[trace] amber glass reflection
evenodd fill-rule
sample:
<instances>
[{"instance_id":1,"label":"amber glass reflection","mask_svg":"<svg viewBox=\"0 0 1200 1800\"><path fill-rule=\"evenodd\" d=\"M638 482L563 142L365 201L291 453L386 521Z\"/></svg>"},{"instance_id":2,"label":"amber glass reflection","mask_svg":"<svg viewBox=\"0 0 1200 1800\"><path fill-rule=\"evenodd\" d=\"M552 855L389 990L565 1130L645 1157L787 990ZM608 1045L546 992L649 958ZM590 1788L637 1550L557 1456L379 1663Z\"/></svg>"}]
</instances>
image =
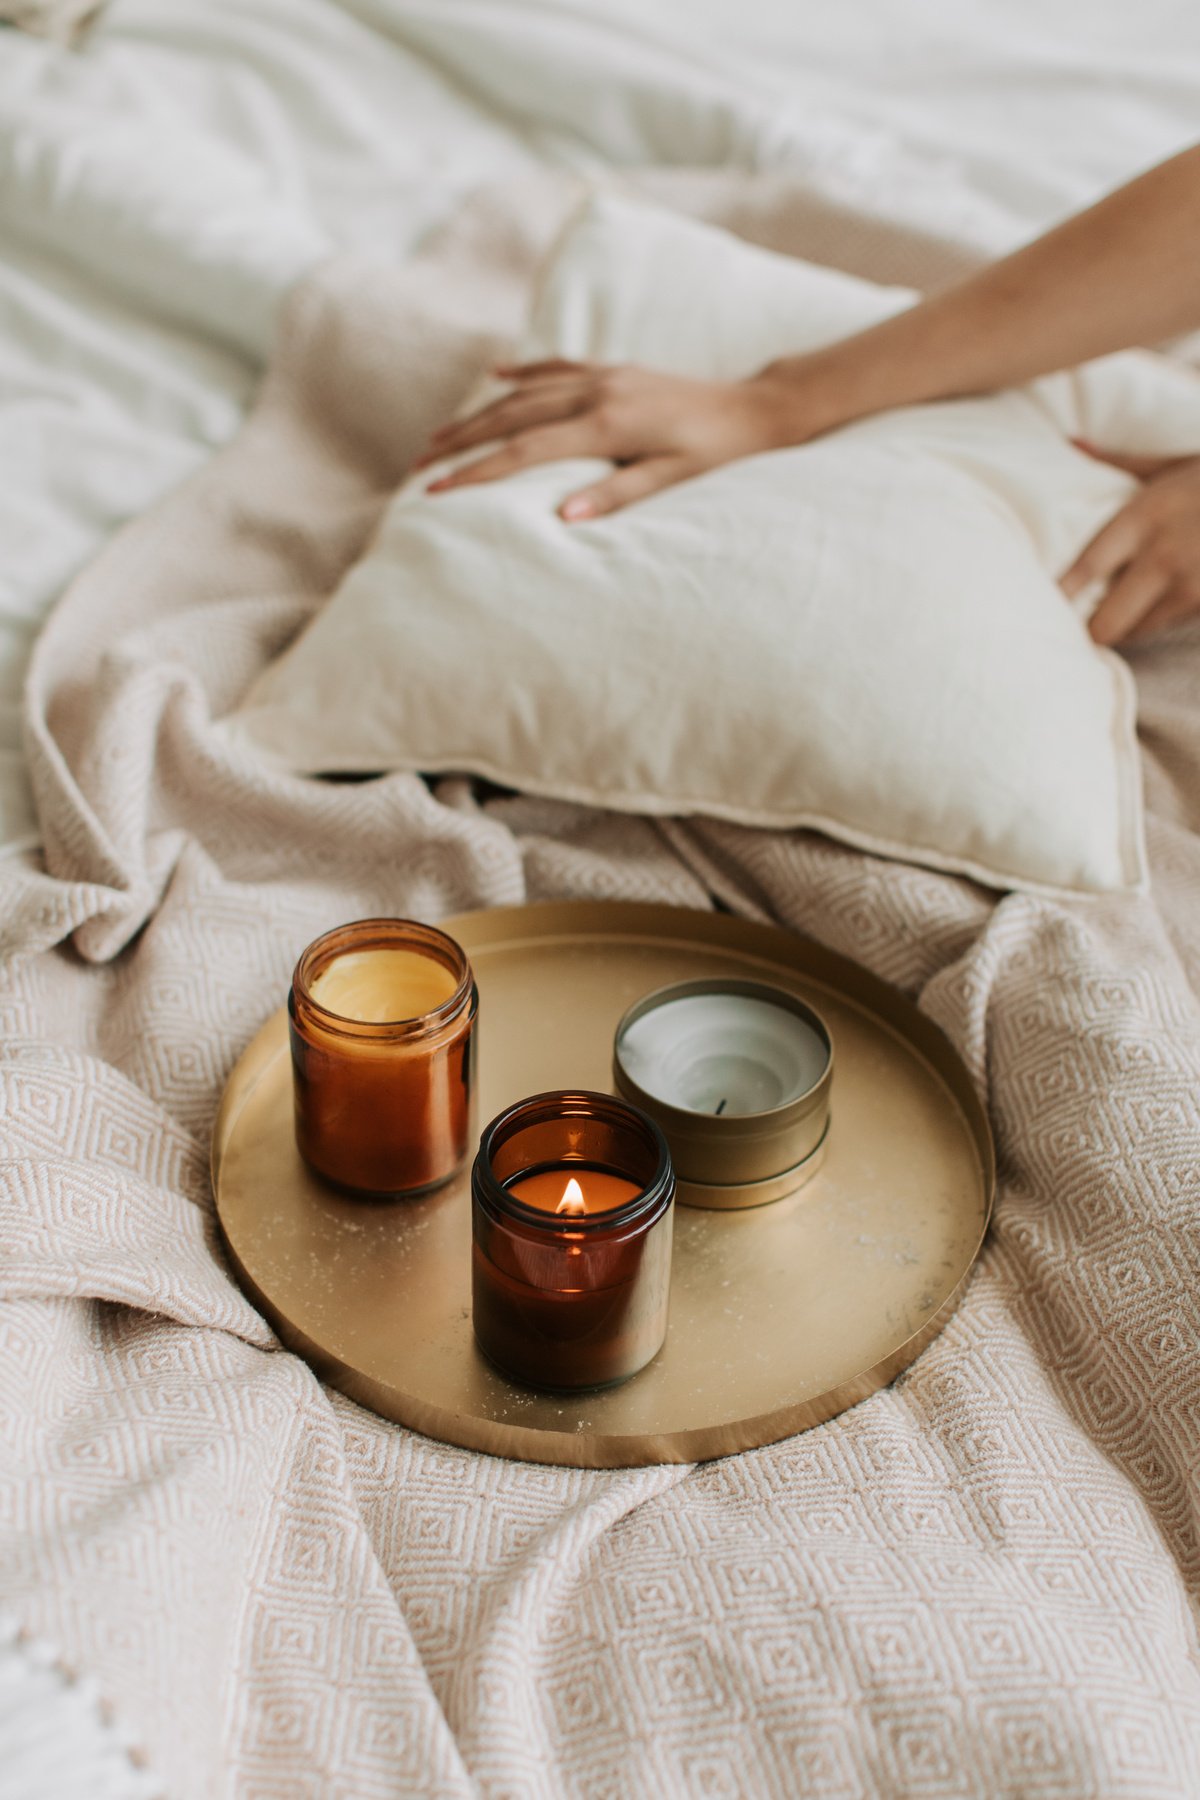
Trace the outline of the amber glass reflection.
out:
<instances>
[{"instance_id":1,"label":"amber glass reflection","mask_svg":"<svg viewBox=\"0 0 1200 1800\"><path fill-rule=\"evenodd\" d=\"M339 927L316 940L299 958L288 1001L294 1084L296 1142L307 1163L333 1183L366 1195L417 1194L445 1182L463 1165L469 1146L474 1031L478 1002L470 965L460 945L438 929L407 920L370 919ZM430 1009L410 1018L346 1017L318 998L339 958L352 959L355 969L369 968L372 952L406 952L434 966L414 965L427 979L413 983L413 994L444 993L446 997ZM403 984L388 989L403 1006ZM397 961L385 954L381 967Z\"/></svg>"},{"instance_id":2,"label":"amber glass reflection","mask_svg":"<svg viewBox=\"0 0 1200 1800\"><path fill-rule=\"evenodd\" d=\"M502 1114L484 1132L472 1172L474 1332L481 1350L505 1373L532 1386L555 1389L601 1387L621 1382L641 1369L661 1347L667 1327L675 1180L665 1139L650 1118L623 1101L598 1093L562 1092L532 1097ZM573 1179L595 1208L584 1213L548 1210L548 1202L525 1203L520 1194L566 1187Z\"/></svg>"}]
</instances>

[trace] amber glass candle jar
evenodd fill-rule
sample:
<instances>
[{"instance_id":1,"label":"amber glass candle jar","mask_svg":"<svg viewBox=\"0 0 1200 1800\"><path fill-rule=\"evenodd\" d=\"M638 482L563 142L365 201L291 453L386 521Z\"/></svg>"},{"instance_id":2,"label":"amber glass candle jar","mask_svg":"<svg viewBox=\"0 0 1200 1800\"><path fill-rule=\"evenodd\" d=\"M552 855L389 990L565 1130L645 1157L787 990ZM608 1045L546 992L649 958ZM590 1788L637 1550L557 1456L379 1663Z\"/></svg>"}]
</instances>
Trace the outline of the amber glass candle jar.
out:
<instances>
[{"instance_id":1,"label":"amber glass candle jar","mask_svg":"<svg viewBox=\"0 0 1200 1800\"><path fill-rule=\"evenodd\" d=\"M339 927L314 941L301 955L294 974L288 1008L294 1083L296 1141L303 1157L315 1171L341 1187L373 1195L417 1194L445 1182L463 1165L469 1146L474 1029L479 1001L470 965L460 945L438 929L408 920L369 919Z\"/></svg>"},{"instance_id":2,"label":"amber glass candle jar","mask_svg":"<svg viewBox=\"0 0 1200 1800\"><path fill-rule=\"evenodd\" d=\"M667 1326L675 1181L666 1139L645 1113L612 1096L573 1090L533 1096L500 1115L484 1131L472 1173L473 1251L473 1317L476 1340L484 1354L505 1373L531 1386L558 1390L618 1384L641 1369L660 1350Z\"/></svg>"}]
</instances>

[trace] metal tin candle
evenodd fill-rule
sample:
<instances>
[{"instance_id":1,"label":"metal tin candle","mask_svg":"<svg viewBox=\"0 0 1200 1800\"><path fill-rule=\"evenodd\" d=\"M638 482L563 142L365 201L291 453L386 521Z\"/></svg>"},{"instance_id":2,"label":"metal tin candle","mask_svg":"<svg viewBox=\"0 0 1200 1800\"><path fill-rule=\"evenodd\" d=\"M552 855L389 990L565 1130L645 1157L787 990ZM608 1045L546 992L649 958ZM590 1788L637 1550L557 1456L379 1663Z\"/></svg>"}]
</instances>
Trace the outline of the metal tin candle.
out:
<instances>
[{"instance_id":1,"label":"metal tin candle","mask_svg":"<svg viewBox=\"0 0 1200 1800\"><path fill-rule=\"evenodd\" d=\"M827 1028L817 1012L790 992L759 982L731 978L682 982L650 994L630 1008L618 1025L614 1042L614 1083L618 1091L653 1117L667 1137L676 1169L680 1204L723 1209L747 1208L782 1198L798 1189L819 1167L829 1125L834 1048Z\"/></svg>"},{"instance_id":2,"label":"metal tin candle","mask_svg":"<svg viewBox=\"0 0 1200 1800\"><path fill-rule=\"evenodd\" d=\"M294 974L288 1008L294 1084L296 1142L307 1163L333 1183L358 1192L380 1195L417 1194L444 1183L463 1165L469 1147L474 1028L479 1003L470 965L459 944L438 929L408 920L369 919L340 927L315 940L301 955Z\"/></svg>"},{"instance_id":3,"label":"metal tin candle","mask_svg":"<svg viewBox=\"0 0 1200 1800\"><path fill-rule=\"evenodd\" d=\"M667 1325L675 1183L668 1147L656 1125L637 1109L612 1096L573 1090L533 1096L500 1115L484 1131L472 1173L474 1331L480 1349L505 1373L533 1387L572 1389L614 1385L639 1371L661 1348Z\"/></svg>"}]
</instances>

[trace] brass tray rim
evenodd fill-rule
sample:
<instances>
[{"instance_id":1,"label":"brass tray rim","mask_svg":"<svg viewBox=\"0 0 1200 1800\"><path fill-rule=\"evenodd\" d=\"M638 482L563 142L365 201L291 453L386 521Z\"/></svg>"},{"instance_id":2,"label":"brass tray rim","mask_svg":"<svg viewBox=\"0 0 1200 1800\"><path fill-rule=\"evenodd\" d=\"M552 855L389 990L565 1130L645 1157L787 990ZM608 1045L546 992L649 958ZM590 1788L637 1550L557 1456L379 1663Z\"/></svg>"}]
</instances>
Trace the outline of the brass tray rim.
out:
<instances>
[{"instance_id":1,"label":"brass tray rim","mask_svg":"<svg viewBox=\"0 0 1200 1800\"><path fill-rule=\"evenodd\" d=\"M503 1458L554 1466L602 1468L694 1463L761 1448L825 1422L873 1395L904 1372L941 1332L959 1306L975 1271L993 1215L997 1174L994 1142L986 1109L962 1059L944 1031L897 988L852 959L792 929L726 913L647 902L560 901L468 910L439 920L440 930L471 932L480 948L500 940L509 948L556 939L686 940L735 951L777 968L784 966L873 1018L917 1055L948 1094L966 1124L979 1164L983 1202L978 1233L960 1277L936 1311L887 1355L814 1397L761 1414L659 1434L560 1433L453 1412L413 1395L402 1395L403 1417L388 1389L320 1347L283 1316L245 1268L225 1230L220 1207L220 1164L236 1119L280 1052L272 1046L286 1017L286 1006L274 1010L230 1070L213 1125L209 1156L215 1211L222 1242L238 1277L286 1347L301 1356L324 1381L381 1416L442 1442ZM505 921L527 923L532 929L518 936L502 929Z\"/></svg>"}]
</instances>

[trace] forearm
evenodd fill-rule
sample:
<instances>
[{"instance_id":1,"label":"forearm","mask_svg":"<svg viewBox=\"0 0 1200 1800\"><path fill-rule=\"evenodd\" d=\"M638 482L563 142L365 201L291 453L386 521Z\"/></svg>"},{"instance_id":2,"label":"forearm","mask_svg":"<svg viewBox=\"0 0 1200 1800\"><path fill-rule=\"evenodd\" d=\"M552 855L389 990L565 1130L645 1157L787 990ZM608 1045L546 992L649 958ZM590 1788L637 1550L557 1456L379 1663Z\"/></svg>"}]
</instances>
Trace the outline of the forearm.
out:
<instances>
[{"instance_id":1,"label":"forearm","mask_svg":"<svg viewBox=\"0 0 1200 1800\"><path fill-rule=\"evenodd\" d=\"M817 353L772 365L772 377L796 378L797 426L807 435L882 409L1003 388L1131 345L1151 344L1200 326L1200 146L1153 169L1024 248L882 324Z\"/></svg>"}]
</instances>

